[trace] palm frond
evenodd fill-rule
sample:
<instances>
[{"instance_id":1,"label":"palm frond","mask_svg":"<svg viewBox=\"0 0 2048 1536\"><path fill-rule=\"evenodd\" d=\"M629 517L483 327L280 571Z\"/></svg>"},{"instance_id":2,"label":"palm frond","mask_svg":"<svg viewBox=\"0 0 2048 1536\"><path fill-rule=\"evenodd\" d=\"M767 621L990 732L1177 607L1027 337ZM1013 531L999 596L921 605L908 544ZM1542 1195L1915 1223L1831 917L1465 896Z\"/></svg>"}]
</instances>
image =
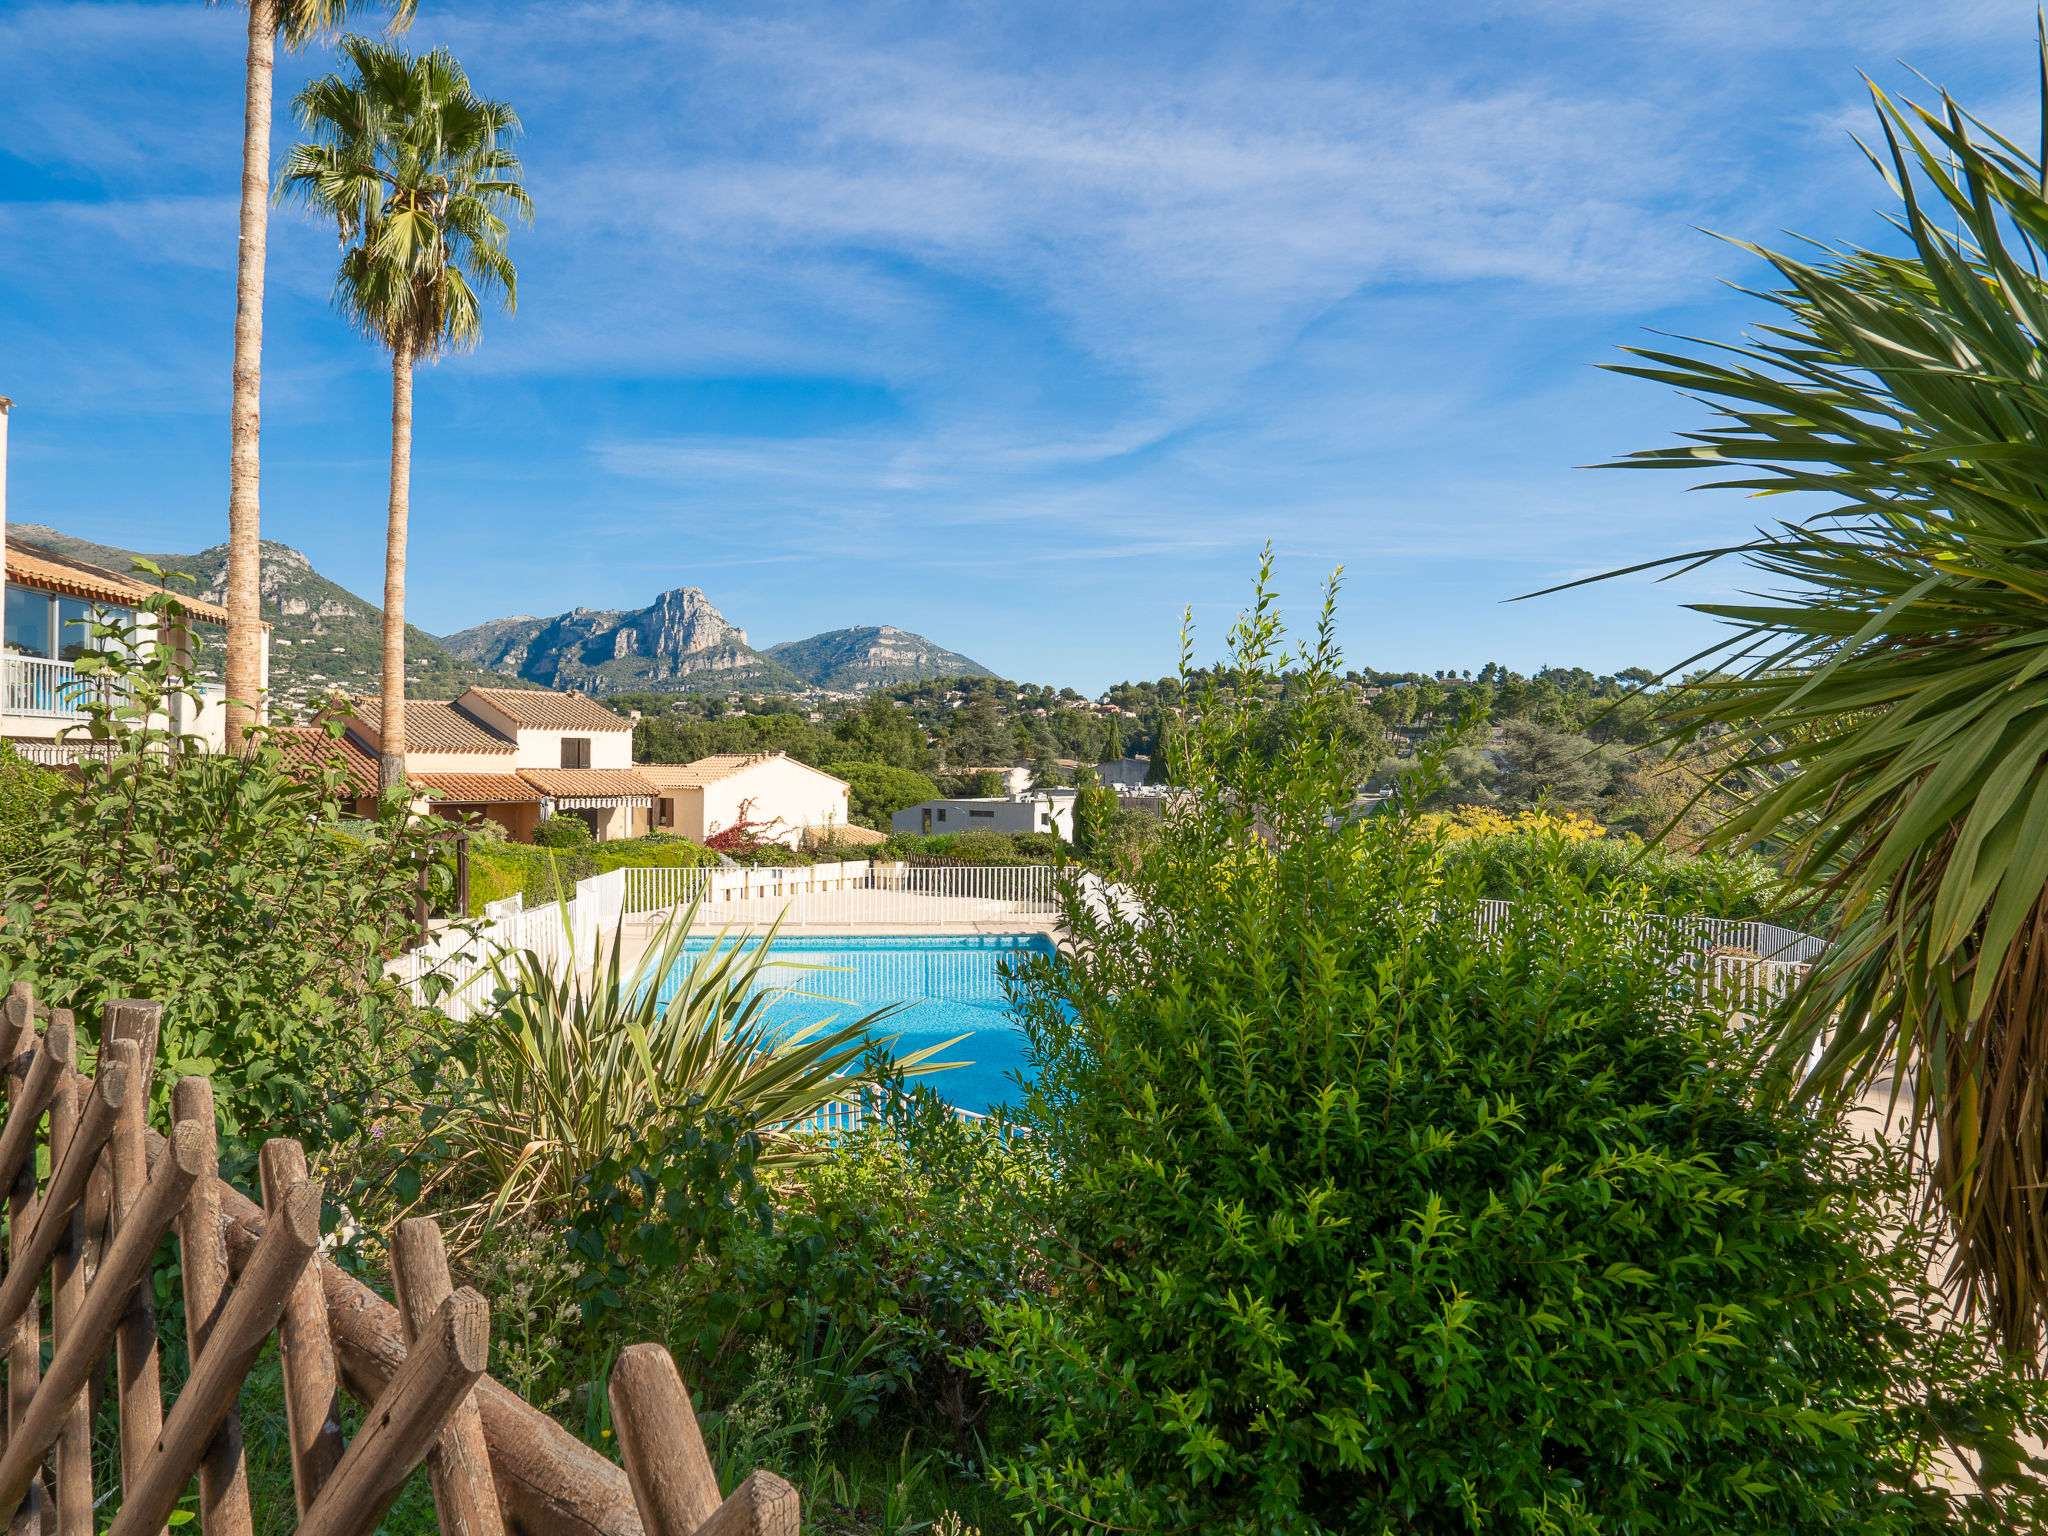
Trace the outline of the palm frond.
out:
<instances>
[{"instance_id":1,"label":"palm frond","mask_svg":"<svg viewBox=\"0 0 2048 1536\"><path fill-rule=\"evenodd\" d=\"M1775 1085L1841 1103L1890 1078L1910 1102L1958 1241L1956 1279L1969 1303L1987 1307L2012 1348L2035 1357L2048 1298L2048 667L2048 286L2042 279L2048 196L2042 165L1947 98L1930 110L1872 89L1882 134L1871 157L1902 205L1894 221L1908 253L1824 249L1802 258L1743 245L1775 268L1777 321L1738 343L1696 342L1701 351L1639 348L1617 371L1679 389L1707 403L1715 419L1674 445L1631 454L1613 466L1735 473L1711 482L1764 494L1821 494L1827 503L1804 517L1760 528L1753 540L1634 568L1680 570L1734 555L1775 585L1747 600L1693 604L1731 627L1717 669L1677 690L1678 741L1729 735L1747 743L1732 778L1742 800L1719 840L1779 849L1789 873L1839 911L1829 950L1772 1034L1763 1064Z\"/></svg>"}]
</instances>

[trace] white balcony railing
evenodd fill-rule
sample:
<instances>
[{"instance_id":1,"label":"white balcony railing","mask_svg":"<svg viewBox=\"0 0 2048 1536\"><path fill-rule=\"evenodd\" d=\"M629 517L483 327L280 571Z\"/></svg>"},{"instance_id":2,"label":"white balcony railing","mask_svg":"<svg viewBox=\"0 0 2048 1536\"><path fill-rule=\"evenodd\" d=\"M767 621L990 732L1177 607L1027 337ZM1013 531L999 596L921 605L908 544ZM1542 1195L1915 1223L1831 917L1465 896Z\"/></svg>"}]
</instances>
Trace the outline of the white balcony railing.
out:
<instances>
[{"instance_id":1,"label":"white balcony railing","mask_svg":"<svg viewBox=\"0 0 2048 1536\"><path fill-rule=\"evenodd\" d=\"M68 718L81 718L84 705L96 696L102 684L88 677L80 677L71 662L36 657L9 655L4 657L5 709L10 714Z\"/></svg>"}]
</instances>

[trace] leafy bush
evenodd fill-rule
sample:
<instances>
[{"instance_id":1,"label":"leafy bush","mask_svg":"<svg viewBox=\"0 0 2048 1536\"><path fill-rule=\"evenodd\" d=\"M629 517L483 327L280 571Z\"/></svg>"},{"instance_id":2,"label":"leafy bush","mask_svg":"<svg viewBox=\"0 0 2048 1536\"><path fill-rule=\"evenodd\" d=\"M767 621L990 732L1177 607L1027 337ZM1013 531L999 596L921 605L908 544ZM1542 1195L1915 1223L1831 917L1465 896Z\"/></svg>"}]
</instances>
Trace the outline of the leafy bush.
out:
<instances>
[{"instance_id":1,"label":"leafy bush","mask_svg":"<svg viewBox=\"0 0 2048 1536\"><path fill-rule=\"evenodd\" d=\"M623 867L666 867L687 868L716 867L719 862L717 854L702 845L681 836L654 834L645 837L612 841L594 845L584 850L600 872Z\"/></svg>"},{"instance_id":2,"label":"leafy bush","mask_svg":"<svg viewBox=\"0 0 2048 1536\"><path fill-rule=\"evenodd\" d=\"M594 841L589 826L582 818L571 813L559 813L541 822L534 833L535 846L560 849L579 848Z\"/></svg>"},{"instance_id":3,"label":"leafy bush","mask_svg":"<svg viewBox=\"0 0 2048 1536\"><path fill-rule=\"evenodd\" d=\"M26 762L10 744L0 743L0 870L19 871L43 838L45 825L64 782L61 775Z\"/></svg>"},{"instance_id":4,"label":"leafy bush","mask_svg":"<svg viewBox=\"0 0 2048 1536\"><path fill-rule=\"evenodd\" d=\"M966 862L983 863L1017 863L1018 850L1012 837L992 830L973 830L959 835L949 851L949 856Z\"/></svg>"},{"instance_id":5,"label":"leafy bush","mask_svg":"<svg viewBox=\"0 0 2048 1536\"><path fill-rule=\"evenodd\" d=\"M1016 1231L1016 1211L1047 1171L1035 1146L996 1122L964 1122L927 1089L903 1091L899 1080L883 1100L883 1114L771 1188L759 1173L763 1145L751 1117L727 1107L694 1104L645 1131L626 1154L596 1167L570 1234L588 1316L659 1334L701 1381L745 1339L788 1352L831 1422L871 1423L887 1405L909 1410L964 1457L995 1403L963 1353L987 1338L987 1307L1032 1294L1041 1268Z\"/></svg>"},{"instance_id":6,"label":"leafy bush","mask_svg":"<svg viewBox=\"0 0 2048 1536\"><path fill-rule=\"evenodd\" d=\"M110 756L80 763L75 781L61 780L5 889L6 925L0 933L0 980L32 982L41 999L78 1010L81 1024L96 1032L106 1002L136 995L164 1002L160 1097L187 1072L212 1076L231 1160L266 1135L294 1135L316 1147L347 1131L372 1095L386 1029L412 1013L402 988L383 968L413 931L412 887L419 861L435 850L393 804L371 839L338 830L339 772L296 773L260 734L245 756L217 756L150 723L175 693L192 697L193 680L172 649L139 629L100 623L79 671L112 680L133 702L90 705L89 734ZM181 610L167 594L148 601L167 630Z\"/></svg>"},{"instance_id":7,"label":"leafy bush","mask_svg":"<svg viewBox=\"0 0 2048 1536\"><path fill-rule=\"evenodd\" d=\"M1457 838L1447 849L1447 863L1472 881L1479 896L1501 900L1541 899L1544 890L1581 891L1600 899L1640 900L1662 912L1739 919L1786 916L1794 903L1779 872L1768 860L1754 853L1683 855L1635 839L1584 835L1593 824L1530 816L1510 829Z\"/></svg>"},{"instance_id":8,"label":"leafy bush","mask_svg":"<svg viewBox=\"0 0 2048 1536\"><path fill-rule=\"evenodd\" d=\"M1017 985L1037 1072L1025 1115L1059 1177L1033 1222L1057 1294L1002 1306L974 1364L1029 1415L1027 1445L998 1468L1025 1530L1264 1532L1886 1532L2037 1527L2048 1509L2015 1439L2048 1428L2043 1388L2004 1366L1982 1326L1941 1316L1900 1161L1840 1127L1757 1107L1722 1018L1673 981L1673 955L1614 947L1609 910L1525 905L1519 925L1481 936L1472 873L1447 866L1442 838L1397 817L1349 819L1350 768L1321 718L1338 690L1330 611L1296 678L1281 746L1269 762L1251 750L1279 633L1263 583L1258 605L1233 634L1232 693L1213 683L1172 759L1191 796L1129 881L1129 909L1067 900L1063 955L1035 961ZM1967 1495L1931 1478L1939 1436L2013 1480Z\"/></svg>"},{"instance_id":9,"label":"leafy bush","mask_svg":"<svg viewBox=\"0 0 2048 1536\"><path fill-rule=\"evenodd\" d=\"M537 846L507 842L471 848L471 915L480 915L484 900L499 900L518 891L527 909L574 897L576 883L601 872L593 853L604 845L583 845L578 849L565 852Z\"/></svg>"},{"instance_id":10,"label":"leafy bush","mask_svg":"<svg viewBox=\"0 0 2048 1536\"><path fill-rule=\"evenodd\" d=\"M849 818L857 823L886 833L890 828L890 819L896 811L939 797L938 785L922 773L881 763L839 762L832 765L829 771L849 784Z\"/></svg>"}]
</instances>

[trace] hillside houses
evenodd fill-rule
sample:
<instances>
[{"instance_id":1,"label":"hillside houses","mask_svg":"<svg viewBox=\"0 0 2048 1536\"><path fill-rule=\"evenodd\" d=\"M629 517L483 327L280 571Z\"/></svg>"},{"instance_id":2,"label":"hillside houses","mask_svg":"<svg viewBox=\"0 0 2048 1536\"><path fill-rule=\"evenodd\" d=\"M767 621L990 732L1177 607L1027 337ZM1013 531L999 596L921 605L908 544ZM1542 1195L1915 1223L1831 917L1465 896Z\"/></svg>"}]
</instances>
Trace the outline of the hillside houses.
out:
<instances>
[{"instance_id":1,"label":"hillside houses","mask_svg":"<svg viewBox=\"0 0 2048 1536\"><path fill-rule=\"evenodd\" d=\"M406 775L422 810L454 819L477 813L498 822L515 841L532 842L542 821L561 814L579 817L599 842L666 832L701 842L746 820L762 828L763 839L793 846L847 825L850 786L779 752L720 755L681 765L633 763L632 722L579 693L471 687L453 701L409 700L406 707ZM323 710L316 725L280 730L275 737L292 763L337 769L352 812L366 815L374 809L383 713L378 698L342 696ZM330 740L324 723L342 724L340 741Z\"/></svg>"}]
</instances>

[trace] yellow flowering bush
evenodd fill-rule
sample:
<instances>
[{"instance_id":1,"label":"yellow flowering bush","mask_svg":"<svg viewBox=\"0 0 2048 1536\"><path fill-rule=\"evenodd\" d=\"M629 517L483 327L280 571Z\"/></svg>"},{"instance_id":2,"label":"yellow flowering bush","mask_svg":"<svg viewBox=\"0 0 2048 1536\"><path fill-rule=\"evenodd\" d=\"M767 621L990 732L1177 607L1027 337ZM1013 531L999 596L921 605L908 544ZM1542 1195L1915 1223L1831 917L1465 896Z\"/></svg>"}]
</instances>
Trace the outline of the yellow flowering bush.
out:
<instances>
[{"instance_id":1,"label":"yellow flowering bush","mask_svg":"<svg viewBox=\"0 0 2048 1536\"><path fill-rule=\"evenodd\" d=\"M1605 836L1608 829L1582 812L1557 813L1535 810L1508 813L1492 807L1468 806L1443 814L1430 814L1419 819L1430 832L1440 832L1450 840L1499 836L1530 836L1555 834L1571 841L1582 841Z\"/></svg>"}]
</instances>

